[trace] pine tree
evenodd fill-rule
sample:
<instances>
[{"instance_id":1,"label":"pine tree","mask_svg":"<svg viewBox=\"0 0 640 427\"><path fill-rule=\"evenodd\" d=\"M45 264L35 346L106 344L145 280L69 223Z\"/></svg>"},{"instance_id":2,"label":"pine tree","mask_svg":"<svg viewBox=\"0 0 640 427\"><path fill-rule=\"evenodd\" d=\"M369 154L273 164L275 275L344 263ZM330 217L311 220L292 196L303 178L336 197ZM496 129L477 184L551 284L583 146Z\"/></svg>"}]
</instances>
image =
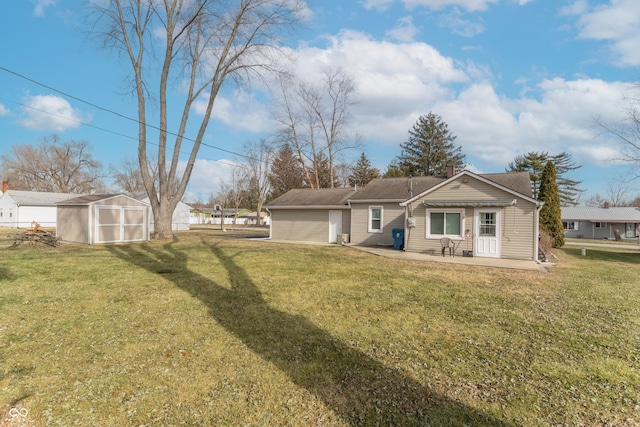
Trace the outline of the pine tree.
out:
<instances>
[{"instance_id":1,"label":"pine tree","mask_svg":"<svg viewBox=\"0 0 640 427\"><path fill-rule=\"evenodd\" d=\"M405 177L405 175L400 168L398 164L397 159L394 159L389 165L386 171L383 176L383 178L390 178Z\"/></svg>"},{"instance_id":2,"label":"pine tree","mask_svg":"<svg viewBox=\"0 0 640 427\"><path fill-rule=\"evenodd\" d=\"M448 165L452 164L458 170L464 168L465 162L465 156L461 151L461 147L453 145L456 137L452 134L447 125L440 116L430 112L425 116L421 116L409 132L409 138L407 142L401 144L402 154L398 157L400 170L407 176L423 176L446 175Z\"/></svg>"},{"instance_id":3,"label":"pine tree","mask_svg":"<svg viewBox=\"0 0 640 427\"><path fill-rule=\"evenodd\" d=\"M567 172L580 168L573 161L570 154L565 152L552 156L547 152L530 152L525 155L518 155L508 166L506 170L509 172L521 172L525 171L529 172L532 186L532 193L534 198L538 197L540 182L542 174L548 161L552 161L556 170L558 190L561 203L562 206L569 206L577 204L577 197L583 190L579 189L580 181L571 180L563 176Z\"/></svg>"},{"instance_id":4,"label":"pine tree","mask_svg":"<svg viewBox=\"0 0 640 427\"><path fill-rule=\"evenodd\" d=\"M379 170L371 167L371 164L363 151L359 159L348 178L349 184L351 186L358 186L363 187L371 181L380 177Z\"/></svg>"},{"instance_id":5,"label":"pine tree","mask_svg":"<svg viewBox=\"0 0 640 427\"><path fill-rule=\"evenodd\" d=\"M304 174L297 157L291 148L288 144L284 144L277 153L273 160L268 178L271 188L271 192L268 199L272 200L292 189L297 188L302 188L304 185Z\"/></svg>"},{"instance_id":6,"label":"pine tree","mask_svg":"<svg viewBox=\"0 0 640 427\"><path fill-rule=\"evenodd\" d=\"M317 177L318 181L316 185L311 187L316 188L335 188L339 186L339 182L337 181L337 177L332 173L330 165L329 158L322 153L317 154L315 163L313 168Z\"/></svg>"},{"instance_id":7,"label":"pine tree","mask_svg":"<svg viewBox=\"0 0 640 427\"><path fill-rule=\"evenodd\" d=\"M540 230L549 233L553 240L553 247L562 247L564 244L564 231L561 216L560 198L556 181L556 170L553 163L550 159L546 165L541 177L539 199L545 203L540 212Z\"/></svg>"}]
</instances>

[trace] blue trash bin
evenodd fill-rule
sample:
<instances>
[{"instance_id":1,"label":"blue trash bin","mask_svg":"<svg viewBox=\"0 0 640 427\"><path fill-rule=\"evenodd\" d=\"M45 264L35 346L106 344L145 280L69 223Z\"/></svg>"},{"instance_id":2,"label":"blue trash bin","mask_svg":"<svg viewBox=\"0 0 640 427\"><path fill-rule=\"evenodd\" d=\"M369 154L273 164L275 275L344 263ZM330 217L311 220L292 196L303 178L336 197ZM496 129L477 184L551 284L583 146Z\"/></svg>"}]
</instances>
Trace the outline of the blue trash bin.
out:
<instances>
[{"instance_id":1,"label":"blue trash bin","mask_svg":"<svg viewBox=\"0 0 640 427\"><path fill-rule=\"evenodd\" d=\"M394 244L394 249L397 250L402 250L404 246L404 229L400 228L394 228L393 230L392 228L392 233Z\"/></svg>"}]
</instances>

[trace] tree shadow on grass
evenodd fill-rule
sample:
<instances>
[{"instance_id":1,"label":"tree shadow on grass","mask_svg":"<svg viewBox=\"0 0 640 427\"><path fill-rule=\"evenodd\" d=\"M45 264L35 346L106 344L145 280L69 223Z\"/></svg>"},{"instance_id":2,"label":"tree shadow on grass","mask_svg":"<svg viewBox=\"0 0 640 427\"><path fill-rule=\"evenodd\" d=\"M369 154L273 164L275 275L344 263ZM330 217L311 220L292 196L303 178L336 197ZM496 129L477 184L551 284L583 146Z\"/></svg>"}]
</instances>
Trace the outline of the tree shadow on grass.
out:
<instances>
[{"instance_id":1,"label":"tree shadow on grass","mask_svg":"<svg viewBox=\"0 0 640 427\"><path fill-rule=\"evenodd\" d=\"M250 350L282 371L296 384L317 397L343 420L353 426L381 425L386 426L468 425L479 426L510 426L514 424L502 421L437 393L398 370L384 365L341 341L303 317L281 311L269 306L247 272L236 263L235 257L217 245L204 242L225 269L231 283L231 288L218 284L215 277L208 277L187 270L186 255L168 243L160 248L150 245L112 246L110 251L122 258L152 272L171 271L175 273L162 276L198 299L209 308L210 315L229 332L241 340Z\"/></svg>"}]
</instances>

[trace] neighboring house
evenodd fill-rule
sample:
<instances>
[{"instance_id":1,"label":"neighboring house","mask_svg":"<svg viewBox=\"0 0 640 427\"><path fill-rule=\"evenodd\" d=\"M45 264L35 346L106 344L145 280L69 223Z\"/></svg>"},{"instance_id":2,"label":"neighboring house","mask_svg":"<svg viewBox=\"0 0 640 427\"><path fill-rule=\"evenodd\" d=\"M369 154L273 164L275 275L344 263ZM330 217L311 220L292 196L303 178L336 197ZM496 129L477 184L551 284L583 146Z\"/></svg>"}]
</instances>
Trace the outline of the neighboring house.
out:
<instances>
[{"instance_id":1,"label":"neighboring house","mask_svg":"<svg viewBox=\"0 0 640 427\"><path fill-rule=\"evenodd\" d=\"M538 246L538 218L542 203L532 198L529 174L524 172L479 175L466 171L456 174L449 170L449 176L380 179L374 180L361 189L292 190L266 205L272 219L271 238L280 240L324 242L336 242L338 234L349 234L351 244L367 246L381 245L390 246L394 244L393 229L401 230L404 235L403 247L407 251L439 254L441 250L441 238L453 239L459 256L464 249L475 256L514 259L537 260Z\"/></svg>"},{"instance_id":2,"label":"neighboring house","mask_svg":"<svg viewBox=\"0 0 640 427\"><path fill-rule=\"evenodd\" d=\"M246 212L238 216L238 224L251 225L258 225L258 216L256 211L252 212ZM269 217L267 212L261 212L260 215L261 221L261 225L269 225Z\"/></svg>"},{"instance_id":3,"label":"neighboring house","mask_svg":"<svg viewBox=\"0 0 640 427\"><path fill-rule=\"evenodd\" d=\"M179 201L172 215L172 231L183 231L190 230L191 218L191 207L181 201ZM145 203L150 204L150 199L146 193L133 193L132 197ZM152 234L154 231L154 227L155 221L152 213L151 215L150 230Z\"/></svg>"},{"instance_id":4,"label":"neighboring house","mask_svg":"<svg viewBox=\"0 0 640 427\"><path fill-rule=\"evenodd\" d=\"M56 203L65 200L79 196L78 194L37 192L6 189L0 197L0 226L15 228L31 228L34 221L38 223L43 227L56 227L57 217Z\"/></svg>"},{"instance_id":5,"label":"neighboring house","mask_svg":"<svg viewBox=\"0 0 640 427\"><path fill-rule=\"evenodd\" d=\"M561 216L565 232L565 237L574 238L607 239L615 239L615 230L619 231L621 237L625 239L637 239L640 233L640 209L633 207L611 207L607 204L603 207L561 207Z\"/></svg>"},{"instance_id":6,"label":"neighboring house","mask_svg":"<svg viewBox=\"0 0 640 427\"><path fill-rule=\"evenodd\" d=\"M205 224L205 213L200 209L196 208L192 208L190 211L190 216L189 223L192 224Z\"/></svg>"}]
</instances>

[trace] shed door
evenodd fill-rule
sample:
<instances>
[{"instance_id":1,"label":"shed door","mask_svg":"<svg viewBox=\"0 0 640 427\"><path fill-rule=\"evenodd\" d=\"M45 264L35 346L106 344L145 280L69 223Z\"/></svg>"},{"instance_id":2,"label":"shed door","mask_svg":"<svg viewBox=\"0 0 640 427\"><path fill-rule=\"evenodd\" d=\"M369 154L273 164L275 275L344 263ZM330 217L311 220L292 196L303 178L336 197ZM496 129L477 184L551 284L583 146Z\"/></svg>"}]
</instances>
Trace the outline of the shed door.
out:
<instances>
[{"instance_id":1,"label":"shed door","mask_svg":"<svg viewBox=\"0 0 640 427\"><path fill-rule=\"evenodd\" d=\"M342 210L329 210L329 243L337 243L337 238L338 234L342 234Z\"/></svg>"},{"instance_id":2,"label":"shed door","mask_svg":"<svg viewBox=\"0 0 640 427\"><path fill-rule=\"evenodd\" d=\"M480 257L485 257L500 258L500 210L496 209L482 209L476 211L475 218L475 228L474 255Z\"/></svg>"},{"instance_id":3,"label":"shed door","mask_svg":"<svg viewBox=\"0 0 640 427\"><path fill-rule=\"evenodd\" d=\"M145 212L145 207L105 206L96 206L96 243L131 242L144 241L146 233Z\"/></svg>"}]
</instances>

